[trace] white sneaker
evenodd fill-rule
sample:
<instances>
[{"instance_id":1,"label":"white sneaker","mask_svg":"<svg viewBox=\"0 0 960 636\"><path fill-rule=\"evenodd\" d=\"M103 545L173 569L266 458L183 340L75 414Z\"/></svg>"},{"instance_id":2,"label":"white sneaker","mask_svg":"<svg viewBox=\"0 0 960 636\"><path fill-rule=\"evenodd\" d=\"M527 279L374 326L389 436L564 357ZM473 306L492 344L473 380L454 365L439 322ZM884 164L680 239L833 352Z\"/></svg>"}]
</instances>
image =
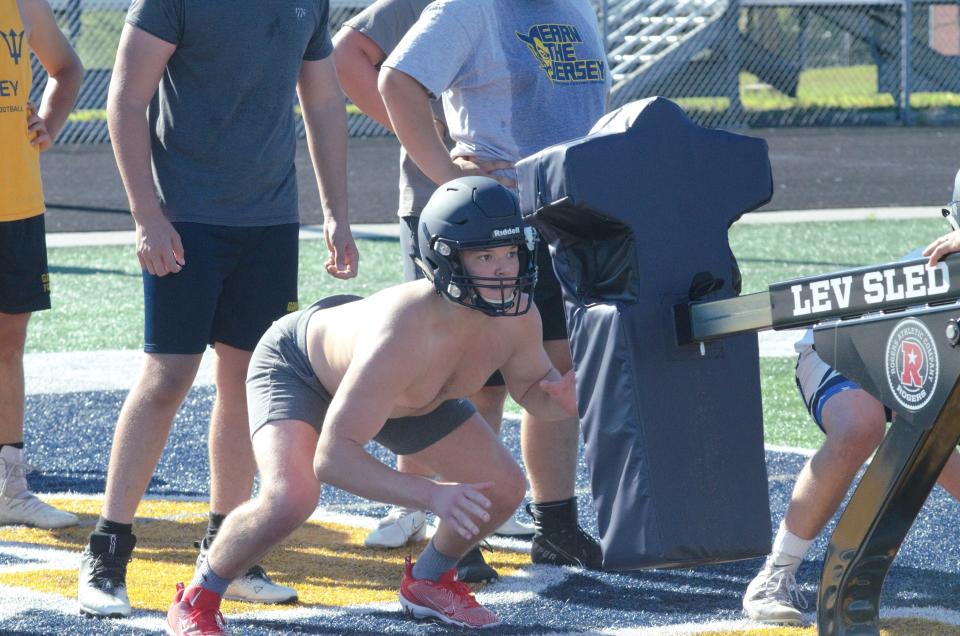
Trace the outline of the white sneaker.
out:
<instances>
[{"instance_id":1,"label":"white sneaker","mask_svg":"<svg viewBox=\"0 0 960 636\"><path fill-rule=\"evenodd\" d=\"M295 589L275 583L270 578L262 566L254 565L242 576L232 580L222 598L255 603L273 604L294 603L298 601L298 594ZM207 548L206 538L199 542L195 543L195 547L200 547L200 552L196 564L198 568L206 555Z\"/></svg>"},{"instance_id":2,"label":"white sneaker","mask_svg":"<svg viewBox=\"0 0 960 636\"><path fill-rule=\"evenodd\" d=\"M268 604L295 603L298 599L298 595L295 589L274 583L261 566L255 565L242 576L232 581L222 597L226 599Z\"/></svg>"},{"instance_id":3,"label":"white sneaker","mask_svg":"<svg viewBox=\"0 0 960 636\"><path fill-rule=\"evenodd\" d=\"M426 536L426 515L424 511L400 507L393 507L387 515L379 521L378 527L369 533L364 541L365 546L372 548L396 548L405 546L409 543L424 540Z\"/></svg>"},{"instance_id":4,"label":"white sneaker","mask_svg":"<svg viewBox=\"0 0 960 636\"><path fill-rule=\"evenodd\" d=\"M787 625L803 625L802 610L808 607L807 601L797 585L793 569L788 566L776 567L769 558L764 566L748 586L743 599L743 607L749 618L762 623L773 623Z\"/></svg>"},{"instance_id":5,"label":"white sneaker","mask_svg":"<svg viewBox=\"0 0 960 636\"><path fill-rule=\"evenodd\" d=\"M79 524L79 518L74 514L57 509L42 501L28 490L26 475L35 469L24 461L22 449L4 445L0 450L0 525L24 525L47 529L67 527Z\"/></svg>"},{"instance_id":6,"label":"white sneaker","mask_svg":"<svg viewBox=\"0 0 960 636\"><path fill-rule=\"evenodd\" d=\"M520 522L513 516L512 516L492 533L500 537L519 539L531 539L534 534L534 527Z\"/></svg>"}]
</instances>

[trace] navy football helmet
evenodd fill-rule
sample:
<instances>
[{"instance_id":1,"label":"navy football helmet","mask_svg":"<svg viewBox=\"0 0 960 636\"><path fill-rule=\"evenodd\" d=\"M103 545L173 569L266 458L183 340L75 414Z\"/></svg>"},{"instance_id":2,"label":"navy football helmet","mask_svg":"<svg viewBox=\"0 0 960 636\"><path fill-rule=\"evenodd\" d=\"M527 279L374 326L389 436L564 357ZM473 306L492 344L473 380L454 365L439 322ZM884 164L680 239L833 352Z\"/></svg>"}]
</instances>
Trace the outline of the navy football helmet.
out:
<instances>
[{"instance_id":1,"label":"navy football helmet","mask_svg":"<svg viewBox=\"0 0 960 636\"><path fill-rule=\"evenodd\" d=\"M520 315L529 311L532 300L532 292L537 278L536 249L536 231L523 220L516 195L492 179L485 177L461 177L440 186L427 203L420 216L417 235L420 258L415 260L418 266L433 283L437 292L454 302L480 311L491 316ZM461 251L499 247L517 244L519 251L519 271L516 277L488 277L468 276L462 262ZM489 300L498 295L488 293L486 299L478 292L482 290L497 290L500 301Z\"/></svg>"}]
</instances>

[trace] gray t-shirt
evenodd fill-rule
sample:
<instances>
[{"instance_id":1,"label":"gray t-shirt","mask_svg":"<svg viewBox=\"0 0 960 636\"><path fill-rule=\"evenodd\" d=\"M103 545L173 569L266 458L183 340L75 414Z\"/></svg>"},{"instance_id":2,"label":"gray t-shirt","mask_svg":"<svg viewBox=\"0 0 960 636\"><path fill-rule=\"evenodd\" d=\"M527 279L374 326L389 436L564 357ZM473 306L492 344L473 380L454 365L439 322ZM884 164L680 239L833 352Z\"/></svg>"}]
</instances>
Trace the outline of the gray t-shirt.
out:
<instances>
[{"instance_id":1,"label":"gray t-shirt","mask_svg":"<svg viewBox=\"0 0 960 636\"><path fill-rule=\"evenodd\" d=\"M264 226L298 221L295 155L295 124L293 102L302 61L322 59L331 53L327 0L303 0L293 3L258 0L132 0L126 22L177 47L166 66L159 88L148 109L154 178L162 206L170 220L234 226Z\"/></svg>"},{"instance_id":2,"label":"gray t-shirt","mask_svg":"<svg viewBox=\"0 0 960 636\"><path fill-rule=\"evenodd\" d=\"M415 24L423 10L432 0L378 0L344 24L368 37L387 55L391 53L409 29ZM437 187L416 165L401 146L400 156L399 201L398 216L418 216ZM436 120L444 121L443 106L439 99L431 102ZM443 141L452 147L452 140L447 136Z\"/></svg>"},{"instance_id":3,"label":"gray t-shirt","mask_svg":"<svg viewBox=\"0 0 960 636\"><path fill-rule=\"evenodd\" d=\"M514 162L551 145L585 135L604 112L610 81L604 47L598 30L596 15L588 0L438 0L425 9L419 19L383 64L412 76L434 95L442 95L447 124L455 143L454 156L474 155L484 159L500 159ZM505 171L506 176L515 177L515 171Z\"/></svg>"}]
</instances>

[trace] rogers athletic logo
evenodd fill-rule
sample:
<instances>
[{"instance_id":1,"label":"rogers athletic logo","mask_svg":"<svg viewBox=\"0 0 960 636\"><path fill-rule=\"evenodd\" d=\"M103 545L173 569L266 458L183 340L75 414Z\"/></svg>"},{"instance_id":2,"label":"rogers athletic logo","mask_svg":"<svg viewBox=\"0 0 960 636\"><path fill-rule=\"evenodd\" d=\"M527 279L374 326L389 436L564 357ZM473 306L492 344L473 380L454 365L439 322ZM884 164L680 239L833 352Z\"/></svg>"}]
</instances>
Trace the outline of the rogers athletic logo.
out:
<instances>
[{"instance_id":1,"label":"rogers athletic logo","mask_svg":"<svg viewBox=\"0 0 960 636\"><path fill-rule=\"evenodd\" d=\"M906 319L896 325L888 339L885 356L885 366L888 383L895 398L902 406L911 411L920 410L929 403L936 390L939 377L939 360L937 348L931 333L924 324L915 319Z\"/></svg>"}]
</instances>

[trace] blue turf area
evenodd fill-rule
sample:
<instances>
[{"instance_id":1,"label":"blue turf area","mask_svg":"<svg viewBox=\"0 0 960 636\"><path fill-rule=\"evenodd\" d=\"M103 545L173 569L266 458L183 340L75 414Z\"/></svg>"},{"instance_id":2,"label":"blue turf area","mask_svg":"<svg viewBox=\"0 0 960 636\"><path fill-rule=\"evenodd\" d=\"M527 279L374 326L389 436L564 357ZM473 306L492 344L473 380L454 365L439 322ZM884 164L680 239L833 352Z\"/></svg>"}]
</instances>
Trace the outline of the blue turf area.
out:
<instances>
[{"instance_id":1,"label":"blue turf area","mask_svg":"<svg viewBox=\"0 0 960 636\"><path fill-rule=\"evenodd\" d=\"M625 574L598 573L535 566L486 588L479 599L496 611L504 622L496 634L598 633L619 630L630 633L651 627L741 620L740 601L743 590L761 562L756 560L695 569L648 571ZM31 461L44 469L31 482L39 492L102 493L114 424L124 392L86 392L27 397L27 442ZM954 605L960 594L960 548L956 540L960 508L943 490L936 488L897 559L884 589L883 608L918 617ZM397 604L347 608L309 607L272 611L268 608L240 616L228 616L229 625L237 634L374 634L451 632L437 624L415 623L399 612ZM54 599L25 591L19 599L11 589L0 589L0 634L148 634L159 625L159 614L137 610L129 621L93 621L77 616L73 598ZM213 389L194 388L176 420L170 441L149 490L149 495L202 498L207 495L206 429ZM771 504L775 523L782 515L794 478L806 458L797 453L768 451ZM386 510L331 488L324 489L321 504L325 509L377 517ZM581 467L578 482L583 522L595 534L597 525L591 511L585 468ZM799 576L812 611L820 561L804 563ZM504 441L519 458L519 435L516 421L505 423ZM0 545L0 574L19 560ZM827 538L822 536L811 554L820 560ZM196 538L183 537L185 545Z\"/></svg>"}]
</instances>

